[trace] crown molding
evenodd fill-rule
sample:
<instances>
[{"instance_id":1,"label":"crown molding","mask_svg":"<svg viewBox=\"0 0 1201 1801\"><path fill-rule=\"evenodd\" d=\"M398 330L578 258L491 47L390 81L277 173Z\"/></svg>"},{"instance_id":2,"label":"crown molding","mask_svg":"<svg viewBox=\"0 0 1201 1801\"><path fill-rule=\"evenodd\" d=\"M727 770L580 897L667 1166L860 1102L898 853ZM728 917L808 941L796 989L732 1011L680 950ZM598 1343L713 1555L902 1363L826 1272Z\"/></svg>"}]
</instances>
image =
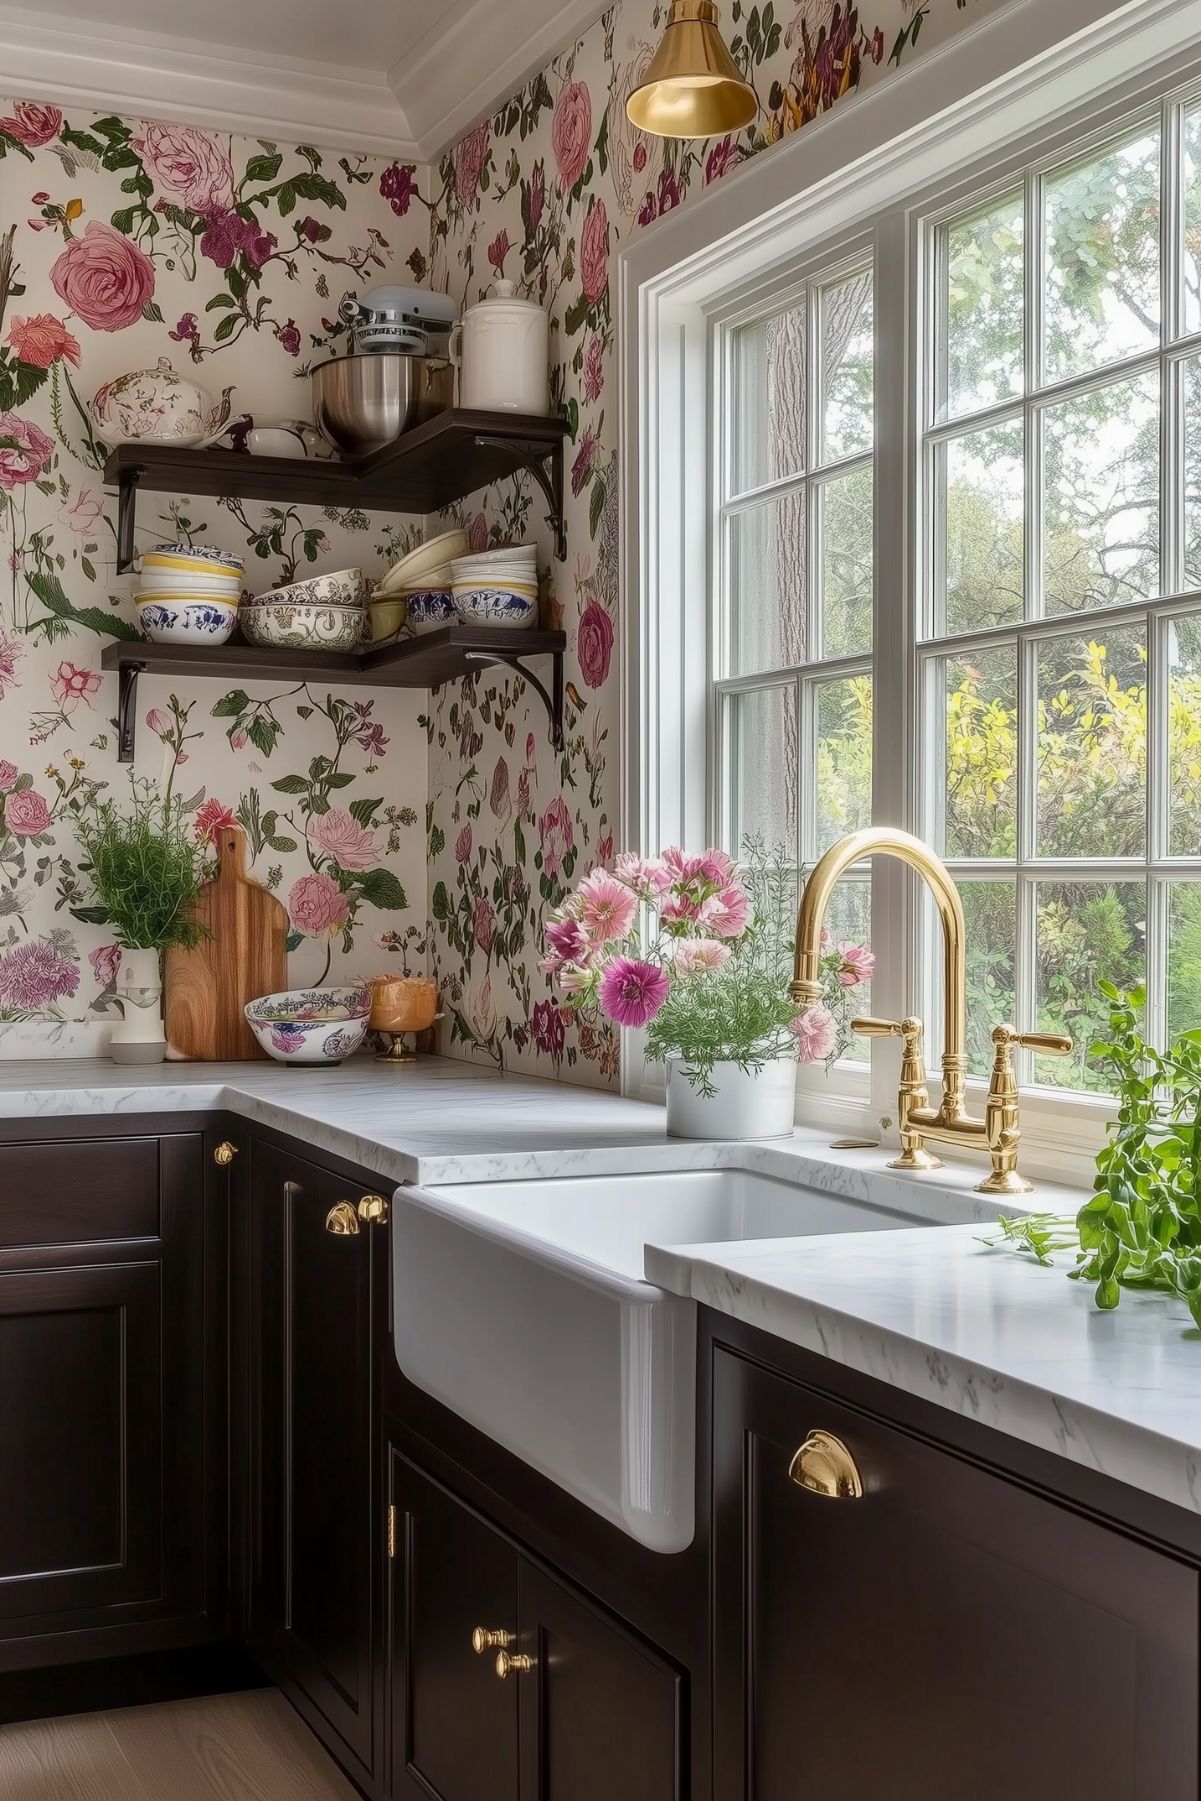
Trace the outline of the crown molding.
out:
<instances>
[{"instance_id":1,"label":"crown molding","mask_svg":"<svg viewBox=\"0 0 1201 1801\"><path fill-rule=\"evenodd\" d=\"M436 22L388 72L388 79L406 117L424 162L434 162L473 126L582 35L600 17L613 0L504 0L461 0L443 9Z\"/></svg>"},{"instance_id":2,"label":"crown molding","mask_svg":"<svg viewBox=\"0 0 1201 1801\"><path fill-rule=\"evenodd\" d=\"M424 161L402 109L383 72L311 63L292 58L113 27L97 28L95 20L74 19L25 6L0 6L0 85L8 96L47 99L61 106L82 105L138 117L167 120L284 142L314 143L329 149L363 152L411 162Z\"/></svg>"},{"instance_id":3,"label":"crown molding","mask_svg":"<svg viewBox=\"0 0 1201 1801\"><path fill-rule=\"evenodd\" d=\"M429 164L599 17L605 6L596 0L453 0L388 71L322 64L140 30L128 30L52 13L30 4L0 6L0 85L8 95L100 108L138 117L175 121L272 140L315 143L327 148L373 154Z\"/></svg>"}]
</instances>

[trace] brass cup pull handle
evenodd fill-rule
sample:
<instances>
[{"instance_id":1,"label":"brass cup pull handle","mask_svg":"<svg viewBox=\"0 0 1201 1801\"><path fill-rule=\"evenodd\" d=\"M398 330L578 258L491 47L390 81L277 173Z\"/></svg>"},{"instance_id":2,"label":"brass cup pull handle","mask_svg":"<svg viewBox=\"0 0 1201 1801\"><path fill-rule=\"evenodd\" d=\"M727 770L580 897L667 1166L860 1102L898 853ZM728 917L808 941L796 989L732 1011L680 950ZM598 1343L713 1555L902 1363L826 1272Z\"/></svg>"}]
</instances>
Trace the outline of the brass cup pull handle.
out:
<instances>
[{"instance_id":1,"label":"brass cup pull handle","mask_svg":"<svg viewBox=\"0 0 1201 1801\"><path fill-rule=\"evenodd\" d=\"M533 1668L534 1661L530 1656L522 1654L511 1654L502 1649L497 1656L495 1665L496 1675L503 1680L513 1673L526 1673Z\"/></svg>"},{"instance_id":2,"label":"brass cup pull handle","mask_svg":"<svg viewBox=\"0 0 1201 1801\"><path fill-rule=\"evenodd\" d=\"M835 1435L814 1429L796 1452L789 1467L789 1477L800 1486L817 1495L834 1499L861 1498L864 1492L859 1470L847 1446Z\"/></svg>"},{"instance_id":3,"label":"brass cup pull handle","mask_svg":"<svg viewBox=\"0 0 1201 1801\"><path fill-rule=\"evenodd\" d=\"M505 1649L514 1641L515 1635L502 1629L490 1630L476 1626L471 1635L471 1649L479 1656L491 1649Z\"/></svg>"},{"instance_id":4,"label":"brass cup pull handle","mask_svg":"<svg viewBox=\"0 0 1201 1801\"><path fill-rule=\"evenodd\" d=\"M229 1141L223 1141L216 1146L213 1151L213 1161L218 1167L225 1168L231 1164L238 1153L238 1147Z\"/></svg>"},{"instance_id":5,"label":"brass cup pull handle","mask_svg":"<svg viewBox=\"0 0 1201 1801\"><path fill-rule=\"evenodd\" d=\"M357 1211L359 1219L365 1222L383 1224L387 1222L389 1211L388 1202L383 1196L376 1194L365 1194L359 1199Z\"/></svg>"},{"instance_id":6,"label":"brass cup pull handle","mask_svg":"<svg viewBox=\"0 0 1201 1801\"><path fill-rule=\"evenodd\" d=\"M326 1216L325 1227L328 1232L334 1235L344 1236L357 1235L360 1231L359 1218L353 1205L349 1201L343 1200L335 1204Z\"/></svg>"}]
</instances>

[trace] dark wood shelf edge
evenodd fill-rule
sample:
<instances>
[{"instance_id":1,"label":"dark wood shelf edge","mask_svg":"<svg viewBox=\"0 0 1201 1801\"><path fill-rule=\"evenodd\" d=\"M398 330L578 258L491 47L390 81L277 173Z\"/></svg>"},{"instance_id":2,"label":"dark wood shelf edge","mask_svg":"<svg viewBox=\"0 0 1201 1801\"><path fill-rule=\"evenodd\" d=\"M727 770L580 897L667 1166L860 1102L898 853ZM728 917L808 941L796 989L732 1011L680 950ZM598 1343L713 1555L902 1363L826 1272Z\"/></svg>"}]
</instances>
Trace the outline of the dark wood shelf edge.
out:
<instances>
[{"instance_id":1,"label":"dark wood shelf edge","mask_svg":"<svg viewBox=\"0 0 1201 1801\"><path fill-rule=\"evenodd\" d=\"M564 654L567 639L562 631L516 630L456 623L420 637L355 653L317 653L301 650L269 649L237 643L216 647L158 644L140 640L116 640L103 647L101 667L118 673L118 761L133 762L136 745L138 677L144 673L231 680L313 680L382 687L433 688L493 666L509 667L518 672L542 699L549 717L555 749L563 750ZM527 666L526 658L549 655L553 662L550 688Z\"/></svg>"},{"instance_id":2,"label":"dark wood shelf edge","mask_svg":"<svg viewBox=\"0 0 1201 1801\"><path fill-rule=\"evenodd\" d=\"M558 559L566 558L564 510L564 441L570 428L565 418L451 408L367 456L345 461L259 457L227 450L127 444L114 448L105 463L104 482L118 493L118 573L128 572L133 559L137 490L322 505L354 505L380 510L432 513L497 480L528 470L546 499Z\"/></svg>"}]
</instances>

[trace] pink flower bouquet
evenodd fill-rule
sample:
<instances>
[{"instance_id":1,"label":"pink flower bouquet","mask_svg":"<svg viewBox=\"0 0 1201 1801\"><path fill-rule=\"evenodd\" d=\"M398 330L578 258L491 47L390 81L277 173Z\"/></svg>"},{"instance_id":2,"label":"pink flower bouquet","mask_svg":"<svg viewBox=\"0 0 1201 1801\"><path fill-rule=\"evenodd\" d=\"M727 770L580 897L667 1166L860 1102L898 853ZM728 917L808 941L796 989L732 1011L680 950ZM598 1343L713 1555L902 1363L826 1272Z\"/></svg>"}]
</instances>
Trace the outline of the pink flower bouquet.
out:
<instances>
[{"instance_id":1,"label":"pink flower bouquet","mask_svg":"<svg viewBox=\"0 0 1201 1801\"><path fill-rule=\"evenodd\" d=\"M799 1014L789 996L797 890L796 871L785 854L751 840L738 865L723 851L712 849L696 855L672 848L651 859L620 853L612 870L594 869L545 926L546 955L540 966L575 1008L647 1032L647 1054L656 1060L679 1059L689 1082L703 1094L711 1094L714 1065L729 1061L748 1071L785 1058L833 1063L849 1044L853 990L871 978L875 959L866 947L848 941L827 947L822 963L824 1000Z\"/></svg>"}]
</instances>

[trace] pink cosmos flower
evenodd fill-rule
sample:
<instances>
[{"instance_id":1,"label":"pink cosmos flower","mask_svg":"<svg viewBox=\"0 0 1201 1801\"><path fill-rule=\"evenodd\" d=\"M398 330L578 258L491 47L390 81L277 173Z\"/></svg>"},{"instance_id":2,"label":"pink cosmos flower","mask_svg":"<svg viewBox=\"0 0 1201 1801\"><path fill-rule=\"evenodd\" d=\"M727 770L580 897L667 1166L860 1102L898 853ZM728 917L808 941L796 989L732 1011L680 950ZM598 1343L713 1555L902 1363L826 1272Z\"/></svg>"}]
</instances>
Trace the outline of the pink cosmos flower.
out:
<instances>
[{"instance_id":1,"label":"pink cosmos flower","mask_svg":"<svg viewBox=\"0 0 1201 1801\"><path fill-rule=\"evenodd\" d=\"M639 894L662 895L670 886L673 878L670 870L662 859L645 859L632 852L622 852L617 855L614 866L614 877Z\"/></svg>"},{"instance_id":2,"label":"pink cosmos flower","mask_svg":"<svg viewBox=\"0 0 1201 1801\"><path fill-rule=\"evenodd\" d=\"M568 963L563 965L553 972L563 993L570 996L579 996L589 993L595 985L597 979L595 969L585 966Z\"/></svg>"},{"instance_id":3,"label":"pink cosmos flower","mask_svg":"<svg viewBox=\"0 0 1201 1801\"><path fill-rule=\"evenodd\" d=\"M670 847L663 852L663 860L678 881L687 883L699 880L711 886L725 886L734 879L734 863L726 852L712 847L699 854L687 853L677 847Z\"/></svg>"},{"instance_id":4,"label":"pink cosmos flower","mask_svg":"<svg viewBox=\"0 0 1201 1801\"><path fill-rule=\"evenodd\" d=\"M51 688L55 697L67 711L81 700L89 704L101 686L101 675L97 672L80 668L72 662L63 660L51 679Z\"/></svg>"},{"instance_id":5,"label":"pink cosmos flower","mask_svg":"<svg viewBox=\"0 0 1201 1801\"><path fill-rule=\"evenodd\" d=\"M577 892L580 924L588 941L593 944L604 944L624 938L632 926L637 909L637 897L623 884L603 870L597 870L584 879Z\"/></svg>"},{"instance_id":6,"label":"pink cosmos flower","mask_svg":"<svg viewBox=\"0 0 1201 1801\"><path fill-rule=\"evenodd\" d=\"M550 919L545 927L544 936L556 962L581 962L588 953L588 945L579 921L575 918L562 917Z\"/></svg>"},{"instance_id":7,"label":"pink cosmos flower","mask_svg":"<svg viewBox=\"0 0 1201 1801\"><path fill-rule=\"evenodd\" d=\"M7 759L0 759L0 794L5 793L11 789L18 778L19 773L15 765Z\"/></svg>"},{"instance_id":8,"label":"pink cosmos flower","mask_svg":"<svg viewBox=\"0 0 1201 1801\"><path fill-rule=\"evenodd\" d=\"M19 360L29 366L47 370L62 357L77 367L80 359L80 347L76 338L66 330L65 326L50 314L40 314L22 318L14 316L10 325L8 341Z\"/></svg>"},{"instance_id":9,"label":"pink cosmos flower","mask_svg":"<svg viewBox=\"0 0 1201 1801\"><path fill-rule=\"evenodd\" d=\"M672 957L673 966L677 974L684 976L720 969L728 963L732 954L729 945L713 939L679 939L673 944Z\"/></svg>"},{"instance_id":10,"label":"pink cosmos flower","mask_svg":"<svg viewBox=\"0 0 1201 1801\"><path fill-rule=\"evenodd\" d=\"M234 812L215 797L210 797L197 811L193 824L194 835L198 845L215 844L218 832L238 824Z\"/></svg>"},{"instance_id":11,"label":"pink cosmos flower","mask_svg":"<svg viewBox=\"0 0 1201 1801\"><path fill-rule=\"evenodd\" d=\"M609 965L601 979L598 994L601 1007L607 1017L619 1025L634 1028L643 1027L653 1019L663 1006L670 988L669 977L663 969L639 959L618 957Z\"/></svg>"},{"instance_id":12,"label":"pink cosmos flower","mask_svg":"<svg viewBox=\"0 0 1201 1801\"><path fill-rule=\"evenodd\" d=\"M309 821L308 832L310 842L327 855L342 869L349 872L362 872L378 864L380 854L373 835L350 814L342 809L333 808L325 814L316 816Z\"/></svg>"},{"instance_id":13,"label":"pink cosmos flower","mask_svg":"<svg viewBox=\"0 0 1201 1801\"><path fill-rule=\"evenodd\" d=\"M44 939L21 944L0 958L0 999L19 1009L31 1010L45 1007L60 999L73 996L79 984L80 972L78 965L66 959L54 945Z\"/></svg>"},{"instance_id":14,"label":"pink cosmos flower","mask_svg":"<svg viewBox=\"0 0 1201 1801\"><path fill-rule=\"evenodd\" d=\"M731 884L704 902L700 911L701 921L713 935L725 939L737 938L745 931L752 918L751 904L745 891L736 884Z\"/></svg>"},{"instance_id":15,"label":"pink cosmos flower","mask_svg":"<svg viewBox=\"0 0 1201 1801\"><path fill-rule=\"evenodd\" d=\"M349 916L349 905L346 895L327 874L316 872L302 877L295 882L288 896L288 911L293 927L307 937L333 937L341 930Z\"/></svg>"},{"instance_id":16,"label":"pink cosmos flower","mask_svg":"<svg viewBox=\"0 0 1201 1801\"><path fill-rule=\"evenodd\" d=\"M40 478L53 456L54 446L49 437L34 423L11 412L0 412L0 488L11 492Z\"/></svg>"},{"instance_id":17,"label":"pink cosmos flower","mask_svg":"<svg viewBox=\"0 0 1201 1801\"><path fill-rule=\"evenodd\" d=\"M153 298L155 283L154 265L137 244L107 223L93 219L82 235L69 241L50 271L51 284L70 310L94 330L111 332L127 329L141 317L144 306Z\"/></svg>"},{"instance_id":18,"label":"pink cosmos flower","mask_svg":"<svg viewBox=\"0 0 1201 1801\"><path fill-rule=\"evenodd\" d=\"M824 1004L817 1003L791 1021L788 1027L797 1042L798 1063L806 1064L821 1060L828 1056L834 1045L837 1029L834 1017Z\"/></svg>"},{"instance_id":19,"label":"pink cosmos flower","mask_svg":"<svg viewBox=\"0 0 1201 1801\"><path fill-rule=\"evenodd\" d=\"M95 947L87 955L96 981L102 987L108 987L115 983L120 969L122 958L121 948L114 944Z\"/></svg>"},{"instance_id":20,"label":"pink cosmos flower","mask_svg":"<svg viewBox=\"0 0 1201 1801\"><path fill-rule=\"evenodd\" d=\"M561 191L566 194L576 186L585 170L591 144L592 111L589 90L583 82L570 82L562 90L555 105L551 135Z\"/></svg>"},{"instance_id":21,"label":"pink cosmos flower","mask_svg":"<svg viewBox=\"0 0 1201 1801\"><path fill-rule=\"evenodd\" d=\"M841 963L838 972L838 983L845 988L850 988L871 980L874 973L876 961L874 953L868 948L849 941L841 941L838 946Z\"/></svg>"},{"instance_id":22,"label":"pink cosmos flower","mask_svg":"<svg viewBox=\"0 0 1201 1801\"><path fill-rule=\"evenodd\" d=\"M50 808L44 797L32 789L8 792L4 805L5 824L11 834L21 837L35 837L49 830L53 823Z\"/></svg>"}]
</instances>

